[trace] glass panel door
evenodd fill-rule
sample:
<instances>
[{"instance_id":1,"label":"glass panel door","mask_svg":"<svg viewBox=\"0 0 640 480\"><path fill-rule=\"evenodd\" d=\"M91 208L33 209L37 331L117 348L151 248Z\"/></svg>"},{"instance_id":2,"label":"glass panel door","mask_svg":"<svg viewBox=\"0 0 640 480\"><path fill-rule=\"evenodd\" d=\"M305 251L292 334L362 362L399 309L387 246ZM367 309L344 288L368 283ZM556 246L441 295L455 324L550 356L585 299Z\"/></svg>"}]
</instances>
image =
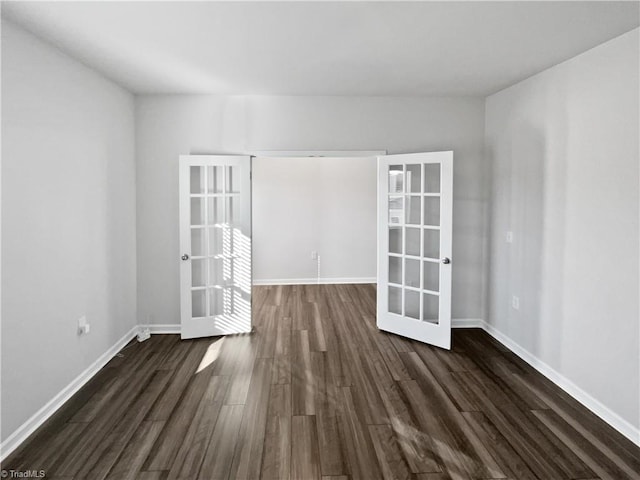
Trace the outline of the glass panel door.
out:
<instances>
[{"instance_id":1,"label":"glass panel door","mask_svg":"<svg viewBox=\"0 0 640 480\"><path fill-rule=\"evenodd\" d=\"M394 155L379 157L379 230L378 328L446 348L450 348L451 255L452 205L452 151L403 155Z\"/></svg>"},{"instance_id":2,"label":"glass panel door","mask_svg":"<svg viewBox=\"0 0 640 480\"><path fill-rule=\"evenodd\" d=\"M245 332L251 331L251 280L250 157L204 155L200 156L181 156L180 161L181 270L181 307L182 337L187 338Z\"/></svg>"}]
</instances>

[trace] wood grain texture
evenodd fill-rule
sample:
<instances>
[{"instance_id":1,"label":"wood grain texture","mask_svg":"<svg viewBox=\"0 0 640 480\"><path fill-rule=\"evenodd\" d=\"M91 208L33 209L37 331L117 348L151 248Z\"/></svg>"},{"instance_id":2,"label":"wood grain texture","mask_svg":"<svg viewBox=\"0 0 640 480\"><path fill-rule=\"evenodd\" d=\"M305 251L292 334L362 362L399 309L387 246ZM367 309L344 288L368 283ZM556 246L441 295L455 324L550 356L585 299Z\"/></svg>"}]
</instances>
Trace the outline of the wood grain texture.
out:
<instances>
[{"instance_id":1,"label":"wood grain texture","mask_svg":"<svg viewBox=\"0 0 640 480\"><path fill-rule=\"evenodd\" d=\"M46 477L69 480L92 479L183 480L304 480L371 480L384 479L451 480L499 479L514 480L640 480L640 450L484 332L476 329L453 331L453 350L446 351L376 330L375 319L376 293L373 285L308 285L254 287L254 331L250 334L182 341L175 335L154 336L144 343L131 342L1 465L3 469L46 471Z\"/></svg>"}]
</instances>

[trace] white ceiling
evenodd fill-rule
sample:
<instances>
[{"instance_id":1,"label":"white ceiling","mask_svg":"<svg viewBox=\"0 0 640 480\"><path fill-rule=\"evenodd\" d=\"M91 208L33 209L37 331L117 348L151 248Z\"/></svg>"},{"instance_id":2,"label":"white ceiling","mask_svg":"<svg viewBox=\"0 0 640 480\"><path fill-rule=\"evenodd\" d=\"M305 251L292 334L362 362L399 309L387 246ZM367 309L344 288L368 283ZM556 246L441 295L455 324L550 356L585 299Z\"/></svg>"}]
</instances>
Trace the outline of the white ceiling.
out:
<instances>
[{"instance_id":1,"label":"white ceiling","mask_svg":"<svg viewBox=\"0 0 640 480\"><path fill-rule=\"evenodd\" d=\"M311 95L488 95L634 28L639 25L639 2L513 2L106 2L3 2L3 15L11 19L136 93L191 93Z\"/></svg>"}]
</instances>

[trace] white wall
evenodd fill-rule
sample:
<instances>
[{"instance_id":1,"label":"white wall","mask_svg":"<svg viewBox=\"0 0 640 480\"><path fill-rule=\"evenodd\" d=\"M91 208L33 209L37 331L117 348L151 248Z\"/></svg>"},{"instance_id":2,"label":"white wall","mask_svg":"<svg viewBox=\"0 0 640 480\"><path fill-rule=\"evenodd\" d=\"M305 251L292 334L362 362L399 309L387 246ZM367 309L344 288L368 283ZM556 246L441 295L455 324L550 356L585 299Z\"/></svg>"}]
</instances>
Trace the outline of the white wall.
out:
<instances>
[{"instance_id":1,"label":"white wall","mask_svg":"<svg viewBox=\"0 0 640 480\"><path fill-rule=\"evenodd\" d=\"M320 280L324 282L375 282L377 256L377 161L376 157L354 158L278 158L258 157L253 160L253 283L306 282ZM317 261L311 258L312 250L319 254Z\"/></svg>"},{"instance_id":2,"label":"white wall","mask_svg":"<svg viewBox=\"0 0 640 480\"><path fill-rule=\"evenodd\" d=\"M179 324L179 270L177 165L179 154L214 153L234 153L269 150L386 150L392 153L443 150L454 150L454 222L453 315L457 318L480 318L484 308L483 264L485 199L483 154L484 100L476 98L305 97L217 97L197 96L141 96L136 99L138 286L139 317L142 323ZM291 261L310 264L309 252L300 250L290 257ZM258 271L262 278L279 278L285 272ZM258 249L255 258L256 265L266 265ZM354 270L340 275L354 277L360 274ZM307 276L306 270L295 274Z\"/></svg>"},{"instance_id":3,"label":"white wall","mask_svg":"<svg viewBox=\"0 0 640 480\"><path fill-rule=\"evenodd\" d=\"M132 95L16 26L2 20L2 243L2 437L3 441L129 331L136 324L134 102ZM77 319L85 314L91 325L91 334L81 337L77 333Z\"/></svg>"},{"instance_id":4,"label":"white wall","mask_svg":"<svg viewBox=\"0 0 640 480\"><path fill-rule=\"evenodd\" d=\"M639 39L637 29L487 98L486 106L486 130L487 152L493 167L489 306L488 319L490 324L551 367L637 429L640 424L639 373L639 139ZM520 297L520 311L511 308L512 294ZM511 229L514 233L514 244L505 243L505 233Z\"/></svg>"}]
</instances>

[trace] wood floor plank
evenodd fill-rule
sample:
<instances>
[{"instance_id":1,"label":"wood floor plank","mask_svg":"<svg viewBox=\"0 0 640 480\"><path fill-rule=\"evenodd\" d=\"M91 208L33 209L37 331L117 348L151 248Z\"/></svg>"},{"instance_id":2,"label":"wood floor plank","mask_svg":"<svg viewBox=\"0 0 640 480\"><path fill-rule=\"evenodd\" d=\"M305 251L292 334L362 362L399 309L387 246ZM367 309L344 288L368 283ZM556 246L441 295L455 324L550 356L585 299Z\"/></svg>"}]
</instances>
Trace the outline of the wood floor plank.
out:
<instances>
[{"instance_id":1,"label":"wood floor plank","mask_svg":"<svg viewBox=\"0 0 640 480\"><path fill-rule=\"evenodd\" d=\"M469 424L474 430L484 445L486 445L504 473L508 476L522 480L536 480L537 478L508 442L482 412L471 411L473 412L463 412L462 414Z\"/></svg>"},{"instance_id":2,"label":"wood floor plank","mask_svg":"<svg viewBox=\"0 0 640 480\"><path fill-rule=\"evenodd\" d=\"M319 308L317 303L313 303L311 309L310 332L310 350L316 352L326 352L327 348L325 336Z\"/></svg>"},{"instance_id":3,"label":"wood floor plank","mask_svg":"<svg viewBox=\"0 0 640 480\"><path fill-rule=\"evenodd\" d=\"M16 467L16 470L42 470L47 471L55 464L57 460L64 457L72 446L77 444L83 433L88 426L86 423L78 423L74 422L61 425L60 435L53 436L47 448L42 448L34 449L29 459L28 463L20 467Z\"/></svg>"},{"instance_id":4,"label":"wood floor plank","mask_svg":"<svg viewBox=\"0 0 640 480\"><path fill-rule=\"evenodd\" d=\"M157 402L147 416L147 420L156 421L167 421L183 394L186 387L200 364L208 346L205 342L191 342L191 347L182 361L172 373L171 379L166 389L162 393Z\"/></svg>"},{"instance_id":5,"label":"wood floor plank","mask_svg":"<svg viewBox=\"0 0 640 480\"><path fill-rule=\"evenodd\" d=\"M239 480L250 480L259 478L262 462L271 384L273 359L261 358L256 360L251 377L251 382L244 411L238 442L234 456L230 477Z\"/></svg>"},{"instance_id":6,"label":"wood floor plank","mask_svg":"<svg viewBox=\"0 0 640 480\"><path fill-rule=\"evenodd\" d=\"M306 478L330 480L374 480L390 478L422 480L608 480L640 480L640 449L480 329L453 330L453 350L447 351L377 330L376 322L376 288L372 285L255 286L253 329L252 333L182 341L178 335L155 335L143 343L132 341L2 464L2 469L45 470L48 478L71 480L93 479L179 480L298 480Z\"/></svg>"},{"instance_id":7,"label":"wood floor plank","mask_svg":"<svg viewBox=\"0 0 640 480\"><path fill-rule=\"evenodd\" d=\"M401 450L411 471L415 473L440 472L439 458L434 447L434 439L420 425L418 420L412 413L408 399L404 396L398 382L390 386L379 390L384 404L389 414L390 421Z\"/></svg>"},{"instance_id":8,"label":"wood floor plank","mask_svg":"<svg viewBox=\"0 0 640 480\"><path fill-rule=\"evenodd\" d=\"M504 474L487 449L466 422L447 393L423 360L423 356L414 352L401 355L409 370L416 379L423 393L429 398L429 402L440 419L446 419L446 422L439 422L440 426L449 436L451 445L463 455L458 455L460 465L465 469L471 478L505 478ZM424 347L423 351L431 350Z\"/></svg>"},{"instance_id":9,"label":"wood floor plank","mask_svg":"<svg viewBox=\"0 0 640 480\"><path fill-rule=\"evenodd\" d=\"M594 414L583 408L573 399L569 398L565 392L559 391L558 387L549 385L549 381L538 375L513 376L525 387L532 390L539 397L557 414L581 435L603 452L625 471L630 474L640 472L640 457L637 447L630 445L630 441L616 432L609 426L597 418Z\"/></svg>"},{"instance_id":10,"label":"wood floor plank","mask_svg":"<svg viewBox=\"0 0 640 480\"><path fill-rule=\"evenodd\" d=\"M144 421L135 432L133 437L111 469L106 478L110 480L136 480L145 461L150 450L164 427L164 421L157 422L151 421Z\"/></svg>"},{"instance_id":11,"label":"wood floor plank","mask_svg":"<svg viewBox=\"0 0 640 480\"><path fill-rule=\"evenodd\" d=\"M329 372L327 352L311 352L312 370L316 386L314 404L315 402L316 422L321 468L322 474L335 476L345 474L346 470L343 457L343 446L340 441L337 422L338 400L338 386L333 382Z\"/></svg>"},{"instance_id":12,"label":"wood floor plank","mask_svg":"<svg viewBox=\"0 0 640 480\"><path fill-rule=\"evenodd\" d=\"M278 384L271 387L269 399L268 416L265 437L265 443L260 478L271 480L289 480L291 470L291 446L292 442L291 419L291 384Z\"/></svg>"},{"instance_id":13,"label":"wood floor plank","mask_svg":"<svg viewBox=\"0 0 640 480\"><path fill-rule=\"evenodd\" d=\"M407 480L413 477L413 476L401 452L394 430L388 425L369 425L369 431L371 436L378 461L380 465L384 480Z\"/></svg>"},{"instance_id":14,"label":"wood floor plank","mask_svg":"<svg viewBox=\"0 0 640 480\"><path fill-rule=\"evenodd\" d=\"M170 478L189 480L197 477L201 465L203 461L219 415L222 408L224 399L229 385L229 378L222 376L212 376L196 412L191 420L186 435L180 439L180 448L177 453L169 474Z\"/></svg>"},{"instance_id":15,"label":"wood floor plank","mask_svg":"<svg viewBox=\"0 0 640 480\"><path fill-rule=\"evenodd\" d=\"M363 319L369 327L377 332L375 336L375 342L378 350L391 376L394 381L410 380L411 378L404 364L401 360L396 350L393 346L389 338L389 335L384 334L380 334L375 326L375 317L363 317Z\"/></svg>"},{"instance_id":16,"label":"wood floor plank","mask_svg":"<svg viewBox=\"0 0 640 480\"><path fill-rule=\"evenodd\" d=\"M381 473L371 438L366 425L361 422L355 407L351 389L353 387L341 387L339 392L340 396L340 411L338 424L342 441L345 446L345 455L348 469L350 475L353 480L369 480L373 478L381 478Z\"/></svg>"},{"instance_id":17,"label":"wood floor plank","mask_svg":"<svg viewBox=\"0 0 640 480\"><path fill-rule=\"evenodd\" d=\"M263 321L259 327L257 327L253 334L258 336L258 345L256 355L257 358L274 358L276 346L276 335L273 334L276 332L277 319L276 317L278 309L276 306L268 306L263 308L262 313L264 317Z\"/></svg>"},{"instance_id":18,"label":"wood floor plank","mask_svg":"<svg viewBox=\"0 0 640 480\"><path fill-rule=\"evenodd\" d=\"M105 478L142 422L151 410L156 400L169 384L170 370L157 370L151 380L149 388L145 389L117 423L115 427L91 455L85 465L75 475L75 479L101 480Z\"/></svg>"},{"instance_id":19,"label":"wood floor plank","mask_svg":"<svg viewBox=\"0 0 640 480\"><path fill-rule=\"evenodd\" d=\"M320 461L318 449L317 435L317 431L315 423L315 416L297 416L293 415L291 425L291 436L296 439L291 446L291 478L297 480L315 480L320 479Z\"/></svg>"},{"instance_id":20,"label":"wood floor plank","mask_svg":"<svg viewBox=\"0 0 640 480\"><path fill-rule=\"evenodd\" d=\"M205 372L200 372L194 376L186 387L181 398L167 421L165 426L156 445L150 453L147 461L144 470L148 471L159 470L170 470L174 462L183 440L191 423L191 419L195 416L201 402L206 389L210 381L210 376Z\"/></svg>"},{"instance_id":21,"label":"wood floor plank","mask_svg":"<svg viewBox=\"0 0 640 480\"><path fill-rule=\"evenodd\" d=\"M235 451L237 447L244 406L235 404L233 405L223 405L220 410L217 421L198 476L198 480L228 480L231 469Z\"/></svg>"},{"instance_id":22,"label":"wood floor plank","mask_svg":"<svg viewBox=\"0 0 640 480\"><path fill-rule=\"evenodd\" d=\"M292 381L293 415L311 415L315 414L314 394L314 383L311 365L311 355L309 343L308 330L294 330L292 342Z\"/></svg>"},{"instance_id":23,"label":"wood floor plank","mask_svg":"<svg viewBox=\"0 0 640 480\"><path fill-rule=\"evenodd\" d=\"M274 366L272 383L277 384L291 384L291 343L292 339L291 322L290 318L283 317L279 317L281 311L277 310L276 324L274 360Z\"/></svg>"},{"instance_id":24,"label":"wood floor plank","mask_svg":"<svg viewBox=\"0 0 640 480\"><path fill-rule=\"evenodd\" d=\"M245 404L249 390L257 349L258 339L247 334L243 334L228 339L232 341L225 342L224 350L230 360L228 364L218 370L214 368L214 375L228 375L230 378L230 382L226 397L224 401L226 405L235 404Z\"/></svg>"},{"instance_id":25,"label":"wood floor plank","mask_svg":"<svg viewBox=\"0 0 640 480\"><path fill-rule=\"evenodd\" d=\"M421 430L434 440L434 449L433 453L437 456L441 471L448 472L453 480L462 480L472 478L468 472L474 468L468 465L469 460L465 453L458 450L455 440L448 431L441 423L439 419L431 412L425 411L423 406L430 403L416 381L411 380L398 382L408 403L412 411L412 415L417 419Z\"/></svg>"},{"instance_id":26,"label":"wood floor plank","mask_svg":"<svg viewBox=\"0 0 640 480\"><path fill-rule=\"evenodd\" d=\"M596 476L602 480L624 480L631 479L636 480L640 479L640 473L632 471L624 462L620 462L617 455L609 456L584 437L577 435L575 430L558 415L554 412L549 410L539 410L532 413L555 435L563 442L585 462L596 475L586 475L582 478L595 478Z\"/></svg>"},{"instance_id":27,"label":"wood floor plank","mask_svg":"<svg viewBox=\"0 0 640 480\"><path fill-rule=\"evenodd\" d=\"M136 480L167 480L168 476L168 472L164 471L155 471L151 472L139 472L137 476Z\"/></svg>"},{"instance_id":28,"label":"wood floor plank","mask_svg":"<svg viewBox=\"0 0 640 480\"><path fill-rule=\"evenodd\" d=\"M571 478L570 474L565 471L563 463L565 459L558 458L556 449L547 440L537 427L527 417L523 412L503 398L503 393L488 381L486 377L469 372L463 374L482 405L484 413L498 430L509 442L527 464L530 469L540 478L551 478L564 479ZM575 462L575 455L569 453L572 463Z\"/></svg>"},{"instance_id":29,"label":"wood floor plank","mask_svg":"<svg viewBox=\"0 0 640 480\"><path fill-rule=\"evenodd\" d=\"M66 455L49 468L50 474L62 476L74 476L89 463L95 462L101 455L102 449L108 446L104 440L129 408L131 400L136 398L147 386L151 385L151 379L159 380L163 385L168 379L170 371L163 371L160 375L155 368L159 360L164 357L164 352L153 352L144 349L147 353L141 361L140 366L127 384L107 407L102 410L90 424L82 438ZM97 449L101 451L94 455Z\"/></svg>"}]
</instances>

